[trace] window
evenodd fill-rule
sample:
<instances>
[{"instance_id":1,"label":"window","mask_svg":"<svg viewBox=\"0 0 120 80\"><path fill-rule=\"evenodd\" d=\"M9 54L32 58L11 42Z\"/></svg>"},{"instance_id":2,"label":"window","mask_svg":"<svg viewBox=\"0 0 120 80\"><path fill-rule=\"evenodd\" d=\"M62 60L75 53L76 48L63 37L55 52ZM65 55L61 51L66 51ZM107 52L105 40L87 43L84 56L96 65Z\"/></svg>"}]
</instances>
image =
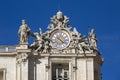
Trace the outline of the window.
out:
<instances>
[{"instance_id":1,"label":"window","mask_svg":"<svg viewBox=\"0 0 120 80\"><path fill-rule=\"evenodd\" d=\"M5 80L5 71L7 70L3 69L0 69L0 80Z\"/></svg>"},{"instance_id":2,"label":"window","mask_svg":"<svg viewBox=\"0 0 120 80\"><path fill-rule=\"evenodd\" d=\"M69 80L69 65L67 64L53 64L52 67L52 80Z\"/></svg>"},{"instance_id":3,"label":"window","mask_svg":"<svg viewBox=\"0 0 120 80\"><path fill-rule=\"evenodd\" d=\"M3 80L3 71L0 71L0 80Z\"/></svg>"}]
</instances>

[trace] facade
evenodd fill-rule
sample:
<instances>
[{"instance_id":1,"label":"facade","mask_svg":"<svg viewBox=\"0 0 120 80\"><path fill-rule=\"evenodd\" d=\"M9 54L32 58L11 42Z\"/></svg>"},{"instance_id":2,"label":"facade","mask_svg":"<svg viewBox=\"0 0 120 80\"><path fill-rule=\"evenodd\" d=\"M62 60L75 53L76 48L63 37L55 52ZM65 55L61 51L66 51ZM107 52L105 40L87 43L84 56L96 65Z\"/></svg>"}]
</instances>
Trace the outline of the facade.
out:
<instances>
[{"instance_id":1,"label":"facade","mask_svg":"<svg viewBox=\"0 0 120 80\"><path fill-rule=\"evenodd\" d=\"M39 34L38 32L32 33L31 30L26 23L25 20L22 20L22 24L20 27L18 32L19 36L19 44L15 46L0 46L0 80L101 80L101 71L100 71L103 61L103 60L100 53L97 48L97 40L96 35L93 28L89 33L89 36L87 37L83 35L76 30L76 28L72 28L70 24L68 24L69 20L68 16L64 16L62 12L58 11L56 15L51 18L51 24L48 25L48 30L44 33L40 27L39 31L40 30ZM28 45L28 41L29 37L35 37L35 41L32 44Z\"/></svg>"}]
</instances>

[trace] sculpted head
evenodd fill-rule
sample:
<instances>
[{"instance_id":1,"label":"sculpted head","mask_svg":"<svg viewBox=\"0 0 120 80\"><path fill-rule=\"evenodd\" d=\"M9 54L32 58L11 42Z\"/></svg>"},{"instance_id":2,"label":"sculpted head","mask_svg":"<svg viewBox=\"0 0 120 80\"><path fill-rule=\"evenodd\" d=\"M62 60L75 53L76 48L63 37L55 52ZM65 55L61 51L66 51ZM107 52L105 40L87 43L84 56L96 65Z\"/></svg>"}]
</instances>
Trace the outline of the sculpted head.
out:
<instances>
[{"instance_id":1,"label":"sculpted head","mask_svg":"<svg viewBox=\"0 0 120 80\"><path fill-rule=\"evenodd\" d=\"M37 32L33 33L35 36L40 35L38 34L40 33Z\"/></svg>"},{"instance_id":2,"label":"sculpted head","mask_svg":"<svg viewBox=\"0 0 120 80\"><path fill-rule=\"evenodd\" d=\"M56 15L56 16L58 20L63 19L63 13L60 11L58 11Z\"/></svg>"},{"instance_id":3,"label":"sculpted head","mask_svg":"<svg viewBox=\"0 0 120 80\"><path fill-rule=\"evenodd\" d=\"M91 32L94 33L94 29L91 29Z\"/></svg>"},{"instance_id":4,"label":"sculpted head","mask_svg":"<svg viewBox=\"0 0 120 80\"><path fill-rule=\"evenodd\" d=\"M26 23L26 21L24 20L22 20L22 25L25 25Z\"/></svg>"}]
</instances>

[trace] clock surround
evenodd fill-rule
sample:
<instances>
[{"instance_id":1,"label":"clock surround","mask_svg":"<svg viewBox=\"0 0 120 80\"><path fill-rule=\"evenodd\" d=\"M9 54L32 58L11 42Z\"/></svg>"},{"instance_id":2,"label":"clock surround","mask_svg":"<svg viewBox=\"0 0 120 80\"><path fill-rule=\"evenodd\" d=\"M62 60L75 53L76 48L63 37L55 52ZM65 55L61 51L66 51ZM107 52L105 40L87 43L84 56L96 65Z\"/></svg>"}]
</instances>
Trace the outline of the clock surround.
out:
<instances>
[{"instance_id":1,"label":"clock surround","mask_svg":"<svg viewBox=\"0 0 120 80\"><path fill-rule=\"evenodd\" d=\"M51 38L52 47L58 49L63 49L67 48L70 43L70 37L69 33L65 30L57 30L53 31L53 33L51 35L50 40Z\"/></svg>"}]
</instances>

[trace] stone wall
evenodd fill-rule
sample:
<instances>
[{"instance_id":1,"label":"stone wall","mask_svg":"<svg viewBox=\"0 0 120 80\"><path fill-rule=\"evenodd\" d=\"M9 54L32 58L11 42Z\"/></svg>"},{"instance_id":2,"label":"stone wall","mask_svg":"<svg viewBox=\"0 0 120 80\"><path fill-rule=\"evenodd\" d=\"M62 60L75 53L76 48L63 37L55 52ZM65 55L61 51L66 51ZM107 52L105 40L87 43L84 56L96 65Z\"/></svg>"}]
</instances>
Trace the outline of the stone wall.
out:
<instances>
[{"instance_id":1,"label":"stone wall","mask_svg":"<svg viewBox=\"0 0 120 80\"><path fill-rule=\"evenodd\" d=\"M3 70L4 75L2 76L6 79L4 80L16 80L16 58L15 57L7 56L0 56L0 69Z\"/></svg>"}]
</instances>

